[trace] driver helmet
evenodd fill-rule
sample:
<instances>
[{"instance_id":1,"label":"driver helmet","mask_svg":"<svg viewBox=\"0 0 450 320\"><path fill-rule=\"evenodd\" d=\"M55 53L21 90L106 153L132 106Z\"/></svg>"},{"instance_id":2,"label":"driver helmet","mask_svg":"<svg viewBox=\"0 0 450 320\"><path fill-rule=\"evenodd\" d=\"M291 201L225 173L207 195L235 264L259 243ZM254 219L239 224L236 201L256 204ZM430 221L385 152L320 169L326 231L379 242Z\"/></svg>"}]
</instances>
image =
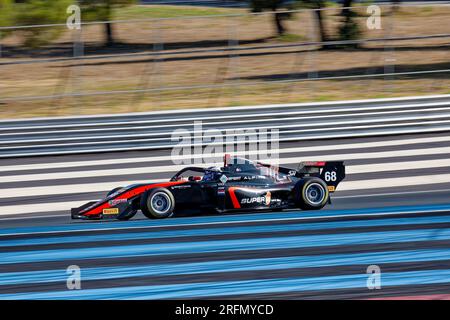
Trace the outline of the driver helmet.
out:
<instances>
[{"instance_id":1,"label":"driver helmet","mask_svg":"<svg viewBox=\"0 0 450 320\"><path fill-rule=\"evenodd\" d=\"M215 167L210 167L206 169L202 180L205 181L213 181L219 178L221 174L221 172L220 168L213 166Z\"/></svg>"}]
</instances>

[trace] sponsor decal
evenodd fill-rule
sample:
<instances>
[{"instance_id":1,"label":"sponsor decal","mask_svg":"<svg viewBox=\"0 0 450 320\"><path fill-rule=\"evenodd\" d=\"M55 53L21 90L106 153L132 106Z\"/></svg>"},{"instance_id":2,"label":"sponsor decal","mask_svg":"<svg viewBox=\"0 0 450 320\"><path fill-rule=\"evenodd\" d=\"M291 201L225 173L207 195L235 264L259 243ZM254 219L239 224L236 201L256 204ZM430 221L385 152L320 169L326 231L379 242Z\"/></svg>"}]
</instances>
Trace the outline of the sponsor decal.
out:
<instances>
[{"instance_id":1,"label":"sponsor decal","mask_svg":"<svg viewBox=\"0 0 450 320\"><path fill-rule=\"evenodd\" d=\"M226 188L222 187L217 189L219 190L217 191L218 195L224 195L225 193L225 189Z\"/></svg>"},{"instance_id":2,"label":"sponsor decal","mask_svg":"<svg viewBox=\"0 0 450 320\"><path fill-rule=\"evenodd\" d=\"M265 203L268 207L270 205L271 201L271 193L270 191L268 192L267 193L265 197Z\"/></svg>"},{"instance_id":3,"label":"sponsor decal","mask_svg":"<svg viewBox=\"0 0 450 320\"><path fill-rule=\"evenodd\" d=\"M328 191L330 192L334 192L335 190L335 186L328 186Z\"/></svg>"},{"instance_id":4,"label":"sponsor decal","mask_svg":"<svg viewBox=\"0 0 450 320\"><path fill-rule=\"evenodd\" d=\"M180 185L171 187L173 189L182 189L191 188L191 185Z\"/></svg>"},{"instance_id":5,"label":"sponsor decal","mask_svg":"<svg viewBox=\"0 0 450 320\"><path fill-rule=\"evenodd\" d=\"M230 177L226 179L229 181L245 181L261 179L265 179L266 177L262 175L251 175L247 176L240 176Z\"/></svg>"},{"instance_id":6,"label":"sponsor decal","mask_svg":"<svg viewBox=\"0 0 450 320\"><path fill-rule=\"evenodd\" d=\"M267 205L267 206L270 205L271 201L272 201L270 192L267 192L265 196L254 197L250 198L244 198L241 200L241 204L245 204L260 203Z\"/></svg>"},{"instance_id":7,"label":"sponsor decal","mask_svg":"<svg viewBox=\"0 0 450 320\"><path fill-rule=\"evenodd\" d=\"M326 162L322 161L307 161L302 163L304 164L302 165L307 166L313 166L322 167L326 165Z\"/></svg>"},{"instance_id":8,"label":"sponsor decal","mask_svg":"<svg viewBox=\"0 0 450 320\"><path fill-rule=\"evenodd\" d=\"M103 208L102 213L106 215L113 214L119 214L119 209L117 208L106 208L108 209L104 209Z\"/></svg>"},{"instance_id":9,"label":"sponsor decal","mask_svg":"<svg viewBox=\"0 0 450 320\"><path fill-rule=\"evenodd\" d=\"M115 200L111 200L107 203L109 203L109 205L114 206L121 203L127 203L127 199L113 199Z\"/></svg>"},{"instance_id":10,"label":"sponsor decal","mask_svg":"<svg viewBox=\"0 0 450 320\"><path fill-rule=\"evenodd\" d=\"M250 180L265 179L265 176L259 175L255 175L251 176L244 176L243 175L242 180Z\"/></svg>"},{"instance_id":11,"label":"sponsor decal","mask_svg":"<svg viewBox=\"0 0 450 320\"><path fill-rule=\"evenodd\" d=\"M224 184L228 181L228 177L225 175L223 175L218 179Z\"/></svg>"}]
</instances>

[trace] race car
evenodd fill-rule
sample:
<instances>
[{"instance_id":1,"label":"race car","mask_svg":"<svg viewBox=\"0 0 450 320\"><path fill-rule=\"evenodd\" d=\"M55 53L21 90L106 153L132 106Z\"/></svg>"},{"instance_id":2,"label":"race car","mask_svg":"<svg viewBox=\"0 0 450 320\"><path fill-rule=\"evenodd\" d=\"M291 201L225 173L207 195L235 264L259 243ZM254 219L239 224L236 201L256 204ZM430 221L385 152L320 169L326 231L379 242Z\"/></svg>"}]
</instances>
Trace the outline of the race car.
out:
<instances>
[{"instance_id":1,"label":"race car","mask_svg":"<svg viewBox=\"0 0 450 320\"><path fill-rule=\"evenodd\" d=\"M129 220L140 210L147 217L151 219L168 218L183 212L212 212L216 213L239 212L261 210L277 210L290 209L317 210L323 208L330 200L330 193L334 193L338 185L345 177L345 167L343 161L335 161L301 162L296 169L275 166L242 158L225 155L223 167L186 167L179 171L168 182L137 184L115 188L109 192L105 198L99 201L90 202L78 208L72 208L71 213L72 219L108 219Z\"/></svg>"}]
</instances>

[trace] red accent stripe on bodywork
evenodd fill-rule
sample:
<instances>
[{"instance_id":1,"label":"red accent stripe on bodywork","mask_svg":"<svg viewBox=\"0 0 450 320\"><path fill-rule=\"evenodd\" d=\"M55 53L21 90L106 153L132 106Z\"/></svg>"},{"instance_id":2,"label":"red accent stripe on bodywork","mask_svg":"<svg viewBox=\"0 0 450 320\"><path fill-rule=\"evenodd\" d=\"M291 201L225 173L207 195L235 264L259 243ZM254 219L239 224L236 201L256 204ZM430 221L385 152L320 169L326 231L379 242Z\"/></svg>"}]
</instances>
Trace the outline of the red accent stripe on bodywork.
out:
<instances>
[{"instance_id":1,"label":"red accent stripe on bodywork","mask_svg":"<svg viewBox=\"0 0 450 320\"><path fill-rule=\"evenodd\" d=\"M240 188L235 187L230 187L228 189L233 206L236 209L241 208L240 205L240 204L236 196L235 191L235 190Z\"/></svg>"},{"instance_id":2,"label":"red accent stripe on bodywork","mask_svg":"<svg viewBox=\"0 0 450 320\"><path fill-rule=\"evenodd\" d=\"M307 166L320 167L324 167L326 164L326 162L322 161L308 161L303 163L305 164L303 165Z\"/></svg>"},{"instance_id":3,"label":"red accent stripe on bodywork","mask_svg":"<svg viewBox=\"0 0 450 320\"><path fill-rule=\"evenodd\" d=\"M167 187L186 183L186 181L176 181L172 182L168 182L152 184L145 185L138 187L132 189L122 194L115 198L113 199L128 199L137 195L141 194L146 191L153 188L162 187ZM84 215L97 215L102 213L104 209L111 208L111 206L108 201L105 200L105 202L83 214Z\"/></svg>"}]
</instances>

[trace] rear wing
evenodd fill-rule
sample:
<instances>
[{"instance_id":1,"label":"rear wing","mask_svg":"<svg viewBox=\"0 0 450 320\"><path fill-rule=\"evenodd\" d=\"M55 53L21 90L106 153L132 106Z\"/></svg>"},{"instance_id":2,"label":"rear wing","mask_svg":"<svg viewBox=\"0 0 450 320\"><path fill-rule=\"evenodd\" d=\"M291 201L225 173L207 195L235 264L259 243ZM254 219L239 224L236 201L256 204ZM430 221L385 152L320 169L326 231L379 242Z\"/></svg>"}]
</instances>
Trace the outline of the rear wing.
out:
<instances>
[{"instance_id":1,"label":"rear wing","mask_svg":"<svg viewBox=\"0 0 450 320\"><path fill-rule=\"evenodd\" d=\"M343 161L320 161L318 162L301 162L298 167L296 176L301 177L310 176L314 176L319 177L327 184L329 192L334 192L339 184L345 177L345 166Z\"/></svg>"},{"instance_id":2,"label":"rear wing","mask_svg":"<svg viewBox=\"0 0 450 320\"><path fill-rule=\"evenodd\" d=\"M306 162L300 162L297 169L293 169L282 167L277 168L278 172L299 178L302 178L310 176L315 177L319 177L327 184L329 192L334 192L339 184L345 177L345 166L343 161L308 161ZM267 167L271 166L269 165L261 163L257 163Z\"/></svg>"}]
</instances>

